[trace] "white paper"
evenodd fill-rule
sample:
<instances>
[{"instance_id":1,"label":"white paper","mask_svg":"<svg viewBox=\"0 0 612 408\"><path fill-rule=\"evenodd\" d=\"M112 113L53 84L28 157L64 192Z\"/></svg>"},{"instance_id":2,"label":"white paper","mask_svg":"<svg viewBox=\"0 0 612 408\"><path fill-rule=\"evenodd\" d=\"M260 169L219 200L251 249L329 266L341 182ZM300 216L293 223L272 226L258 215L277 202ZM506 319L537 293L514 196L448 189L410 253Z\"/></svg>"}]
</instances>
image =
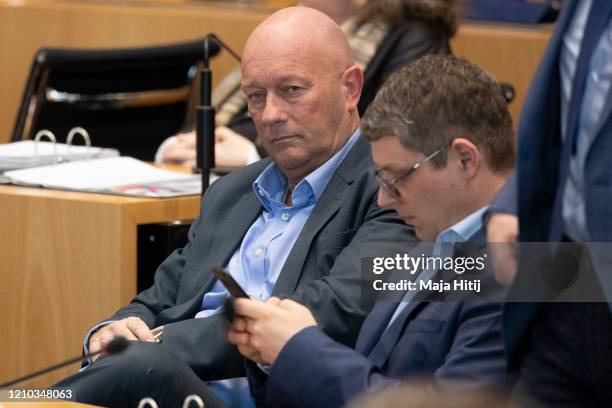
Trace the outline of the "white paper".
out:
<instances>
[{"instance_id":1,"label":"white paper","mask_svg":"<svg viewBox=\"0 0 612 408\"><path fill-rule=\"evenodd\" d=\"M188 180L198 176L159 169L139 160L129 157L114 157L108 158L79 161L47 166L4 172L5 176L11 179L13 183L48 187L55 188L88 191L94 191L108 189L120 186L134 184L145 184L175 180Z\"/></svg>"}]
</instances>

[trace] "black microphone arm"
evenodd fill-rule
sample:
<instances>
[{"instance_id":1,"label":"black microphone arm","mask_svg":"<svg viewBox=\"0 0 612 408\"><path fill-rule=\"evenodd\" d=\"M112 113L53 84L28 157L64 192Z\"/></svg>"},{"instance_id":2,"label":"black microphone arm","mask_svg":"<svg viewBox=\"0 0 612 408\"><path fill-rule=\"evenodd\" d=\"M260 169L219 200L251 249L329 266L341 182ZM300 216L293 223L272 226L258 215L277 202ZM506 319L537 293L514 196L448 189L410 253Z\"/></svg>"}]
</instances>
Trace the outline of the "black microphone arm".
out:
<instances>
[{"instance_id":1,"label":"black microphone arm","mask_svg":"<svg viewBox=\"0 0 612 408\"><path fill-rule=\"evenodd\" d=\"M82 355L67 360L62 362L15 379L3 384L0 384L0 389L6 388L25 381L64 367L77 362L82 362L90 358L98 355L102 353L113 354L117 354L125 350L129 344L126 338L122 336L116 336L100 350L95 352Z\"/></svg>"},{"instance_id":2,"label":"black microphone arm","mask_svg":"<svg viewBox=\"0 0 612 408\"><path fill-rule=\"evenodd\" d=\"M208 187L211 170L215 168L215 116L216 110L212 103L212 72L209 65L210 57L215 55L219 50L220 47L226 50L239 62L241 57L215 35L212 33L205 36L203 47L203 62L200 74L200 103L196 109L196 165L197 171L201 173L202 181L202 197Z\"/></svg>"}]
</instances>

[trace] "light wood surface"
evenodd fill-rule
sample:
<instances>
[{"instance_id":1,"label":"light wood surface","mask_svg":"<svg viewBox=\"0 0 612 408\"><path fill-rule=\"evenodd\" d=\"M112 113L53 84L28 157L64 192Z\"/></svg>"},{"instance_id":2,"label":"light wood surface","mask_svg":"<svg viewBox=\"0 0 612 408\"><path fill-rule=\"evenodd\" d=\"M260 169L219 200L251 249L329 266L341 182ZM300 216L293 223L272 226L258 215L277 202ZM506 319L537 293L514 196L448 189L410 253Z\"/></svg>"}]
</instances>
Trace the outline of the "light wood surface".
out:
<instances>
[{"instance_id":1,"label":"light wood surface","mask_svg":"<svg viewBox=\"0 0 612 408\"><path fill-rule=\"evenodd\" d=\"M3 309L0 320L0 326L4 331L0 345L0 383L58 362L78 354L81 349L83 336L93 324L107 317L131 299L136 291L136 271L137 225L175 220L190 220L197 216L199 209L199 195L169 199L145 199L5 186L0 186L0 242L1 276L0 295ZM33 386L46 386L75 371L78 364L24 385Z\"/></svg>"},{"instance_id":2,"label":"light wood surface","mask_svg":"<svg viewBox=\"0 0 612 408\"><path fill-rule=\"evenodd\" d=\"M467 59L481 66L501 82L507 82L514 86L516 93L515 99L509 106L516 127L525 97L543 53L549 41L553 29L553 25L535 26L526 26L502 24L480 23L470 23L461 26L451 44L454 53Z\"/></svg>"}]
</instances>

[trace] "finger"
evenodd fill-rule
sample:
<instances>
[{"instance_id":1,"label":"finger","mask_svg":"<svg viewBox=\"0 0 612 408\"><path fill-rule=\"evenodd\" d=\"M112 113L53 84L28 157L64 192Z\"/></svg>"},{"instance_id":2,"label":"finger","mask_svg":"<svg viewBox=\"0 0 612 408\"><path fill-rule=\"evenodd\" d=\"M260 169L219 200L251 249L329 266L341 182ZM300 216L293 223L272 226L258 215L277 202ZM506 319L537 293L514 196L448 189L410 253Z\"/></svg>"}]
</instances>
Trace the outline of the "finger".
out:
<instances>
[{"instance_id":1,"label":"finger","mask_svg":"<svg viewBox=\"0 0 612 408\"><path fill-rule=\"evenodd\" d=\"M263 361L260 353L256 350L249 346L238 346L238 349L241 354L246 358L257 363L262 363Z\"/></svg>"},{"instance_id":2,"label":"finger","mask_svg":"<svg viewBox=\"0 0 612 408\"><path fill-rule=\"evenodd\" d=\"M233 321L231 330L238 332L245 332L247 328L247 324L245 319L237 317Z\"/></svg>"},{"instance_id":3,"label":"finger","mask_svg":"<svg viewBox=\"0 0 612 408\"><path fill-rule=\"evenodd\" d=\"M116 337L121 336L126 338L126 340L130 340L134 341L138 340L137 338L128 327L125 322L120 322L120 324L113 325L112 328L109 324L109 328L111 332L111 336L105 344L106 344L111 340Z\"/></svg>"},{"instance_id":4,"label":"finger","mask_svg":"<svg viewBox=\"0 0 612 408\"><path fill-rule=\"evenodd\" d=\"M141 319L135 317L133 318L127 318L126 323L128 328L135 336L138 340L149 341L153 341L153 337L154 337L149 328Z\"/></svg>"},{"instance_id":5,"label":"finger","mask_svg":"<svg viewBox=\"0 0 612 408\"><path fill-rule=\"evenodd\" d=\"M280 298L276 297L270 297L266 302L266 303L274 306L278 306L280 304L281 300Z\"/></svg>"},{"instance_id":6,"label":"finger","mask_svg":"<svg viewBox=\"0 0 612 408\"><path fill-rule=\"evenodd\" d=\"M236 345L245 345L249 344L250 339L250 335L248 333L244 332L239 332L231 330L230 330L227 335L228 339L229 342Z\"/></svg>"},{"instance_id":7,"label":"finger","mask_svg":"<svg viewBox=\"0 0 612 408\"><path fill-rule=\"evenodd\" d=\"M100 332L99 336L96 337L97 346L95 351L90 349L90 353L97 352L103 350L106 344L111 341L114 337L112 330L105 330Z\"/></svg>"},{"instance_id":8,"label":"finger","mask_svg":"<svg viewBox=\"0 0 612 408\"><path fill-rule=\"evenodd\" d=\"M245 317L252 319L259 319L269 315L271 306L261 302L252 300L245 298L240 298L235 300L234 305L235 310L236 314L240 316Z\"/></svg>"},{"instance_id":9,"label":"finger","mask_svg":"<svg viewBox=\"0 0 612 408\"><path fill-rule=\"evenodd\" d=\"M88 352L91 353L95 353L99 351L101 349L102 345L100 341L99 336L95 337L91 337L88 347Z\"/></svg>"}]
</instances>

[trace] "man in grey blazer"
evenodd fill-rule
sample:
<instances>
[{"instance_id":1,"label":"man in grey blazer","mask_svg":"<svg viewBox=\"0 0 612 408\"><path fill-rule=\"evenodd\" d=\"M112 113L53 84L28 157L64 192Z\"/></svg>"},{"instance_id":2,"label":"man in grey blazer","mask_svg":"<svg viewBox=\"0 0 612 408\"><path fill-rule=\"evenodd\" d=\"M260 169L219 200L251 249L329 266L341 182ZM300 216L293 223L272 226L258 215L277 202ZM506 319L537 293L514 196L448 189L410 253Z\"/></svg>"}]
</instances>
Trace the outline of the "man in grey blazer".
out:
<instances>
[{"instance_id":1,"label":"man in grey blazer","mask_svg":"<svg viewBox=\"0 0 612 408\"><path fill-rule=\"evenodd\" d=\"M268 18L253 32L244 48L242 64L242 84L257 131L270 157L225 177L210 186L205 195L200 215L190 230L188 244L171 255L157 270L154 285L134 298L132 302L92 330L85 343L89 351L99 350L117 334L136 341L121 355L105 356L56 386L72 388L79 401L103 405L135 405L143 396L153 396L163 406L180 405L187 394L199 394L209 406L252 406L244 371L244 358L226 341L224 320L220 312L228 293L210 272L213 266L224 266L250 295L264 300L271 296L287 297L307 306L316 317L321 328L331 337L349 346L353 345L362 322L370 306L361 302L359 246L365 242L415 240L412 230L404 225L394 211L379 208L376 203L377 184L369 174L372 164L369 146L360 137L357 107L363 83L363 74L354 63L346 38L337 25L325 15L312 9L298 7L281 10ZM161 344L153 342L152 329L161 330Z\"/></svg>"}]
</instances>

